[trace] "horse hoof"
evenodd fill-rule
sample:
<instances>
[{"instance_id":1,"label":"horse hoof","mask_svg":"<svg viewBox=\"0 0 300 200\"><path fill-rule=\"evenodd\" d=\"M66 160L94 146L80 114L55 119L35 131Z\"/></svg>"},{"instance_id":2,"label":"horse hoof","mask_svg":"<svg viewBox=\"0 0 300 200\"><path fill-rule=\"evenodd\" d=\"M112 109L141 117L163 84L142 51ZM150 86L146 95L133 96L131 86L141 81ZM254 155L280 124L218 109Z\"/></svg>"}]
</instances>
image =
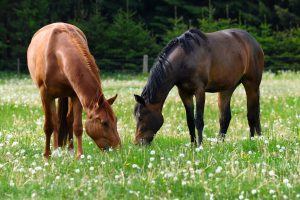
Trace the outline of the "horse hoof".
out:
<instances>
[{"instance_id":1,"label":"horse hoof","mask_svg":"<svg viewBox=\"0 0 300 200\"><path fill-rule=\"evenodd\" d=\"M55 149L52 154L51 156L54 157L61 157L62 153L62 151L60 147L56 149Z\"/></svg>"},{"instance_id":2,"label":"horse hoof","mask_svg":"<svg viewBox=\"0 0 300 200\"><path fill-rule=\"evenodd\" d=\"M196 145L195 151L198 152L202 151L203 149L202 143L201 145L197 146Z\"/></svg>"},{"instance_id":3,"label":"horse hoof","mask_svg":"<svg viewBox=\"0 0 300 200\"><path fill-rule=\"evenodd\" d=\"M225 141L225 134L221 133L218 135L218 141L223 142Z\"/></svg>"},{"instance_id":4,"label":"horse hoof","mask_svg":"<svg viewBox=\"0 0 300 200\"><path fill-rule=\"evenodd\" d=\"M75 150L73 149L69 149L68 151L68 155L69 155L73 157L75 154Z\"/></svg>"}]
</instances>

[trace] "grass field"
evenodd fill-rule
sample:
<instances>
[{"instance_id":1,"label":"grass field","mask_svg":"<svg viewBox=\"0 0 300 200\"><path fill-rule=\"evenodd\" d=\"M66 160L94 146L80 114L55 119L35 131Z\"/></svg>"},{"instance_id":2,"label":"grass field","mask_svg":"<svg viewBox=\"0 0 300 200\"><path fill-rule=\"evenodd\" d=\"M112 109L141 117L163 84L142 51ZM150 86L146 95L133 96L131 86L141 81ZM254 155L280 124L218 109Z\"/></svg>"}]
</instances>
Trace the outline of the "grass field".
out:
<instances>
[{"instance_id":1,"label":"grass field","mask_svg":"<svg viewBox=\"0 0 300 200\"><path fill-rule=\"evenodd\" d=\"M217 94L207 94L206 98L204 138L203 148L190 147L185 117L185 112L175 87L170 93L163 110L165 122L150 147L136 146L132 144L135 128L133 113L134 102L133 93L140 93L148 77L129 75L102 75L104 93L108 97L118 92L119 96L113 107L118 118L118 128L123 144L122 148L109 152L100 152L90 138L85 134L83 138L84 142L84 158L77 160L66 153L59 157L45 161L42 155L45 139L43 131L43 116L38 91L33 84L29 76L23 75L19 77L5 73L0 74L0 199L156 199L300 199L300 74L288 72L276 74L264 73L261 89L261 120L263 133L262 137L250 141L248 126L246 118L246 99L244 90L241 86L235 91L232 101L232 120L224 143L217 143L216 138L219 126L218 121Z\"/></svg>"}]
</instances>

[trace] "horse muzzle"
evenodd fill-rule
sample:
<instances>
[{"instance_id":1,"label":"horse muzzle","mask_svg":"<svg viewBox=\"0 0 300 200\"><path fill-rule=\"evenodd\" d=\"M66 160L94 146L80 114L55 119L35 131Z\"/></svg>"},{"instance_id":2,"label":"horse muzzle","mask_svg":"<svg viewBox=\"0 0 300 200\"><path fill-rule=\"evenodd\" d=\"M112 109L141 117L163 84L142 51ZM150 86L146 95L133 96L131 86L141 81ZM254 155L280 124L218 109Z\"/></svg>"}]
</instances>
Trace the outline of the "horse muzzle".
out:
<instances>
[{"instance_id":1,"label":"horse muzzle","mask_svg":"<svg viewBox=\"0 0 300 200\"><path fill-rule=\"evenodd\" d=\"M137 134L135 139L134 144L139 145L150 145L154 137L153 138L154 134L152 134L149 132L144 134L143 133L143 137L141 134Z\"/></svg>"}]
</instances>

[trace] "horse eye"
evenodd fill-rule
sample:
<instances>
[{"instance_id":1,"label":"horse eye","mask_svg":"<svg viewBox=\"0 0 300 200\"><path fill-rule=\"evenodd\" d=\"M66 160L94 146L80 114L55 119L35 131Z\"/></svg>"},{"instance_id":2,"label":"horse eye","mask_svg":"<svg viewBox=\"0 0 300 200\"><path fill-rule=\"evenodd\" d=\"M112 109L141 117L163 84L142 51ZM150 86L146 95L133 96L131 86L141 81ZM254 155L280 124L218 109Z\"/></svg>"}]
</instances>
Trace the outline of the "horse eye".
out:
<instances>
[{"instance_id":1,"label":"horse eye","mask_svg":"<svg viewBox=\"0 0 300 200\"><path fill-rule=\"evenodd\" d=\"M108 121L106 120L101 120L101 125L107 127L108 127Z\"/></svg>"}]
</instances>

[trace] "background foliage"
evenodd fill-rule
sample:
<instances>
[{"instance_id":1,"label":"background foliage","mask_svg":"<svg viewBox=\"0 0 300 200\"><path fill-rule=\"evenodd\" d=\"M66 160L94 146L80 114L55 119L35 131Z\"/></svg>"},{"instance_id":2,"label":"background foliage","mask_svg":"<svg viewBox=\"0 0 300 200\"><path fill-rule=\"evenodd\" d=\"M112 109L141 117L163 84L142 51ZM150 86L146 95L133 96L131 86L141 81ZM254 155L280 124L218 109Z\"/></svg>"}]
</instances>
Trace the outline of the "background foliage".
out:
<instances>
[{"instance_id":1,"label":"background foliage","mask_svg":"<svg viewBox=\"0 0 300 200\"><path fill-rule=\"evenodd\" d=\"M22 69L27 71L26 62L26 50L32 36L38 29L47 24L60 21L72 23L81 28L87 36L91 51L102 70L123 70L140 71L143 53L149 55L151 63L159 52L161 48L167 44L169 40L177 36L191 27L196 27L205 32L209 32L232 27L246 29L261 43L266 55L266 68L275 70L280 69L300 69L300 30L299 26L300 20L300 1L294 0L275 0L269 1L255 0L251 1L227 0L206 0L202 1L192 0L117 0L113 1L103 0L74 0L58 1L42 0L38 1L30 0L18 0L14 1L0 0L1 11L0 16L0 70L11 70L16 69L16 59L20 59Z\"/></svg>"}]
</instances>

